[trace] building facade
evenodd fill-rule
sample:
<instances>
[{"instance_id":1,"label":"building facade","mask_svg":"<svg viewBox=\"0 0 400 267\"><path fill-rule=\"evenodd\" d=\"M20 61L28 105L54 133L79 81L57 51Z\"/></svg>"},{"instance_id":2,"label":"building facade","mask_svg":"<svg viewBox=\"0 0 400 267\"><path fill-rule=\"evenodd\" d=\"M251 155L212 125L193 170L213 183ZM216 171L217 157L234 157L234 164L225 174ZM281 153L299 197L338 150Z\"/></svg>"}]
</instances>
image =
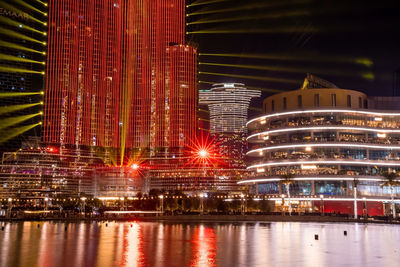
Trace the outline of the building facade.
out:
<instances>
[{"instance_id":1,"label":"building facade","mask_svg":"<svg viewBox=\"0 0 400 267\"><path fill-rule=\"evenodd\" d=\"M46 85L47 89L46 94L44 132L44 142L63 145L110 147L121 150L122 163L130 149L142 148L151 150L183 148L189 139L193 138L196 129L197 89L196 79L197 67L196 49L185 44L184 24L185 16L185 6L183 0L166 1L120 0L73 1L58 0L49 2L49 52ZM188 119L183 123L182 117Z\"/></svg>"},{"instance_id":2,"label":"building facade","mask_svg":"<svg viewBox=\"0 0 400 267\"><path fill-rule=\"evenodd\" d=\"M247 144L245 139L247 132L246 124L248 116L248 109L252 98L261 97L261 92L256 90L249 90L245 88L244 84L234 83L226 83L224 84L214 84L210 90L204 90L199 92L199 105L207 105L210 112L210 134L214 141L217 147L217 151L220 155L225 157L231 162L230 166L235 167L239 167L244 166L244 157L246 150Z\"/></svg>"},{"instance_id":3,"label":"building facade","mask_svg":"<svg viewBox=\"0 0 400 267\"><path fill-rule=\"evenodd\" d=\"M324 212L354 213L354 188L356 184L358 195L358 213L362 214L363 210L371 215L381 215L389 213L388 205L391 195L391 189L380 185L386 181L382 174L386 172L400 172L400 112L381 111L366 109L367 96L361 92L336 88L317 88L313 87L277 94L265 99L264 104L265 115L250 120L247 124L249 131L248 141L250 146L248 154L249 162L248 168L251 172L251 177L239 183L248 185L258 193L268 194L277 204L277 208L282 208L282 195L287 198L287 193L282 181L290 174L293 184L289 187L297 211L321 210L321 203L324 203ZM393 194L400 198L400 188L394 188Z\"/></svg>"},{"instance_id":4,"label":"building facade","mask_svg":"<svg viewBox=\"0 0 400 267\"><path fill-rule=\"evenodd\" d=\"M4 151L15 151L20 148L22 141L30 135L40 136L40 123L42 119L43 96L41 93L43 90L43 81L45 66L47 31L47 8L45 4L37 1L0 1L0 60L1 58L0 68L0 153Z\"/></svg>"}]
</instances>

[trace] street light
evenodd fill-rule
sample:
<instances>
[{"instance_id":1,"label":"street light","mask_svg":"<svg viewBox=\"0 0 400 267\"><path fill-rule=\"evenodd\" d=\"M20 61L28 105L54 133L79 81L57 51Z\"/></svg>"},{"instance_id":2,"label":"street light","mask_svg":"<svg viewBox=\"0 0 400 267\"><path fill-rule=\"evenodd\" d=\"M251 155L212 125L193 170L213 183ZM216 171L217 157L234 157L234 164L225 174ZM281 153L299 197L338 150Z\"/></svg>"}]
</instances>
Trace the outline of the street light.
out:
<instances>
[{"instance_id":1,"label":"street light","mask_svg":"<svg viewBox=\"0 0 400 267\"><path fill-rule=\"evenodd\" d=\"M324 216L324 212L325 214L324 209L324 195L321 194L320 196L321 202L321 206L322 216Z\"/></svg>"},{"instance_id":2,"label":"street light","mask_svg":"<svg viewBox=\"0 0 400 267\"><path fill-rule=\"evenodd\" d=\"M82 208L84 215L85 218L85 202L87 198L86 197L82 197L79 199L81 199L83 203L82 204Z\"/></svg>"},{"instance_id":3,"label":"street light","mask_svg":"<svg viewBox=\"0 0 400 267\"><path fill-rule=\"evenodd\" d=\"M281 207L282 215L284 215L284 209L285 195L283 194L281 194L282 202Z\"/></svg>"},{"instance_id":4,"label":"street light","mask_svg":"<svg viewBox=\"0 0 400 267\"><path fill-rule=\"evenodd\" d=\"M12 198L8 198L8 217L11 217L12 203Z\"/></svg>"},{"instance_id":5,"label":"street light","mask_svg":"<svg viewBox=\"0 0 400 267\"><path fill-rule=\"evenodd\" d=\"M363 199L363 212L364 218L367 218L368 214L367 213L367 206L366 197L361 198Z\"/></svg>"},{"instance_id":6,"label":"street light","mask_svg":"<svg viewBox=\"0 0 400 267\"><path fill-rule=\"evenodd\" d=\"M201 213L199 214L203 215L204 209L204 194L202 193L199 194L200 200L200 207Z\"/></svg>"},{"instance_id":7,"label":"street light","mask_svg":"<svg viewBox=\"0 0 400 267\"><path fill-rule=\"evenodd\" d=\"M49 209L48 208L48 204L49 198L45 197L44 199L45 203L45 210Z\"/></svg>"},{"instance_id":8,"label":"street light","mask_svg":"<svg viewBox=\"0 0 400 267\"><path fill-rule=\"evenodd\" d=\"M159 196L160 202L160 210L163 215L164 210L163 203L164 196L162 195Z\"/></svg>"},{"instance_id":9,"label":"street light","mask_svg":"<svg viewBox=\"0 0 400 267\"><path fill-rule=\"evenodd\" d=\"M242 192L240 196L241 198L241 213L243 216L245 211L244 202L244 195Z\"/></svg>"}]
</instances>

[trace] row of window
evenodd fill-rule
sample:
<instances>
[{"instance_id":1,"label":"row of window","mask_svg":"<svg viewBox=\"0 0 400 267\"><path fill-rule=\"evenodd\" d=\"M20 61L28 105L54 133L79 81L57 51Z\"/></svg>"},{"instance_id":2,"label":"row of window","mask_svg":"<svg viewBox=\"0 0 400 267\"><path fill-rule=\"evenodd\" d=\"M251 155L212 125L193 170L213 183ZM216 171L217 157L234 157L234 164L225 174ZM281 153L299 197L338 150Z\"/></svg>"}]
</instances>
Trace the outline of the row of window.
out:
<instances>
[{"instance_id":1,"label":"row of window","mask_svg":"<svg viewBox=\"0 0 400 267\"><path fill-rule=\"evenodd\" d=\"M320 98L319 94L314 94L314 106L316 107L320 107ZM303 106L303 102L302 95L298 95L297 100L297 105L300 110ZM336 107L337 106L336 95L337 94L331 94L331 103L332 107ZM352 106L352 99L351 95L347 95L347 107L351 108ZM287 110L287 98L283 96L283 110ZM358 106L359 108L363 108L363 102L362 97L358 97ZM275 100L271 100L271 108L272 112L275 111ZM364 107L367 108L367 103L365 100L364 105ZM266 105L265 107L265 111L266 109Z\"/></svg>"}]
</instances>

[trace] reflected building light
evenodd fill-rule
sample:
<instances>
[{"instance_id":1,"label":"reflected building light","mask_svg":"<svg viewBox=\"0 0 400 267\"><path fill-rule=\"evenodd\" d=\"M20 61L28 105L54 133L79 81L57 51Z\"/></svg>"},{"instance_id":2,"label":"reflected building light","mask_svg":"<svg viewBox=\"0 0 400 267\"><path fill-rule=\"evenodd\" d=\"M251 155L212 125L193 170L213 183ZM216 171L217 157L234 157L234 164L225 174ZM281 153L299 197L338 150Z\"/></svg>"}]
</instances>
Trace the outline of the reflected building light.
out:
<instances>
[{"instance_id":1,"label":"reflected building light","mask_svg":"<svg viewBox=\"0 0 400 267\"><path fill-rule=\"evenodd\" d=\"M317 169L317 166L315 165L301 165L301 169L304 170L310 170Z\"/></svg>"}]
</instances>

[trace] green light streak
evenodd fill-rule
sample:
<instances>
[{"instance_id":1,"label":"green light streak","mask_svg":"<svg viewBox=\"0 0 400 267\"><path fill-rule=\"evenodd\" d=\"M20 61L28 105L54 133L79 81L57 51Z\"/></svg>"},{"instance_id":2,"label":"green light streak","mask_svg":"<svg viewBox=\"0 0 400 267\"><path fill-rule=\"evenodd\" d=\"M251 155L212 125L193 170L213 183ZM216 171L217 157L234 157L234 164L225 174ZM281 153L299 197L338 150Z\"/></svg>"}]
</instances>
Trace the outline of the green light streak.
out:
<instances>
[{"instance_id":1,"label":"green light streak","mask_svg":"<svg viewBox=\"0 0 400 267\"><path fill-rule=\"evenodd\" d=\"M343 71L327 70L322 69L302 68L301 69L297 68L292 68L272 66L247 65L225 64L217 63L199 62L199 65L204 65L215 66L235 68L249 69L262 70L278 72L302 73L307 73L305 72L311 73L322 74L336 76L349 77L353 77L356 75L368 80L374 80L374 75L370 72L351 72L351 73Z\"/></svg>"},{"instance_id":2,"label":"green light streak","mask_svg":"<svg viewBox=\"0 0 400 267\"><path fill-rule=\"evenodd\" d=\"M366 58L357 58L338 56L327 57L327 56L315 54L303 55L291 55L269 54L228 54L206 53L200 53L197 55L202 56L227 57L247 58L252 59L266 59L271 60L294 61L302 61L325 62L338 62L351 63L363 65L367 67L372 67L373 63L370 59Z\"/></svg>"},{"instance_id":3,"label":"green light streak","mask_svg":"<svg viewBox=\"0 0 400 267\"><path fill-rule=\"evenodd\" d=\"M19 9L15 8L15 7L4 2L5 1L0 1L0 7L2 7L8 10L12 11L16 13L22 14L27 18L36 22L40 23L44 25L47 25L47 23L39 20L32 16L27 13L24 12Z\"/></svg>"},{"instance_id":4,"label":"green light streak","mask_svg":"<svg viewBox=\"0 0 400 267\"><path fill-rule=\"evenodd\" d=\"M35 95L42 95L45 93L41 92L1 92L0 94L0 98L17 97L21 97Z\"/></svg>"},{"instance_id":5,"label":"green light streak","mask_svg":"<svg viewBox=\"0 0 400 267\"><path fill-rule=\"evenodd\" d=\"M0 130L18 124L27 120L33 118L37 116L42 115L41 111L40 113L26 115L14 117L4 119L0 120Z\"/></svg>"},{"instance_id":6,"label":"green light streak","mask_svg":"<svg viewBox=\"0 0 400 267\"><path fill-rule=\"evenodd\" d=\"M44 62L41 62L25 58L23 58L16 56L8 55L4 54L0 54L0 60L8 61L23 62L39 64L44 65Z\"/></svg>"},{"instance_id":7,"label":"green light streak","mask_svg":"<svg viewBox=\"0 0 400 267\"><path fill-rule=\"evenodd\" d=\"M193 3L186 6L187 7L197 6L202 5L211 4L215 3L226 2L230 0L211 0L209 1L196 1Z\"/></svg>"},{"instance_id":8,"label":"green light streak","mask_svg":"<svg viewBox=\"0 0 400 267\"><path fill-rule=\"evenodd\" d=\"M36 8L21 0L14 0L16 3L20 4L20 5L35 11L43 15L43 16L47 16L47 13L44 12Z\"/></svg>"},{"instance_id":9,"label":"green light streak","mask_svg":"<svg viewBox=\"0 0 400 267\"><path fill-rule=\"evenodd\" d=\"M8 113L17 111L32 107L34 106L41 105L41 103L33 103L31 104L23 104L19 105L5 106L0 107L0 115L6 114ZM1 124L0 126L1 128Z\"/></svg>"},{"instance_id":10,"label":"green light streak","mask_svg":"<svg viewBox=\"0 0 400 267\"><path fill-rule=\"evenodd\" d=\"M304 11L296 11L283 13L267 14L256 16L246 16L238 17L236 16L228 18L216 19L211 19L195 21L187 23L187 25L200 24L219 23L223 22L242 21L250 20L269 19L276 19L288 17L299 16L310 15L310 12L306 10L302 10Z\"/></svg>"},{"instance_id":11,"label":"green light streak","mask_svg":"<svg viewBox=\"0 0 400 267\"><path fill-rule=\"evenodd\" d=\"M214 29L186 32L186 34L278 34L282 33L283 34L300 32L301 33L318 33L319 29L315 27L308 26L306 27L284 27L280 28L260 29L237 29L233 30L227 29Z\"/></svg>"},{"instance_id":12,"label":"green light streak","mask_svg":"<svg viewBox=\"0 0 400 267\"><path fill-rule=\"evenodd\" d=\"M46 33L30 27L19 22L13 20L9 18L2 16L0 16L0 22L1 22L8 25L16 27L20 29L23 29L38 33L44 35L46 35Z\"/></svg>"},{"instance_id":13,"label":"green light streak","mask_svg":"<svg viewBox=\"0 0 400 267\"><path fill-rule=\"evenodd\" d=\"M0 137L0 143L3 143L17 136L22 134L27 131L37 126L43 124L41 122L34 124L20 127L14 128L10 128L6 130L1 132Z\"/></svg>"},{"instance_id":14,"label":"green light streak","mask_svg":"<svg viewBox=\"0 0 400 267\"><path fill-rule=\"evenodd\" d=\"M45 45L45 42L43 42L39 40L32 38L18 32L13 31L8 29L2 28L0 28L0 33L8 36L13 37L24 40Z\"/></svg>"},{"instance_id":15,"label":"green light streak","mask_svg":"<svg viewBox=\"0 0 400 267\"><path fill-rule=\"evenodd\" d=\"M288 1L283 1L279 0L277 1L266 3L258 3L235 7L227 8L215 10L208 10L193 12L186 15L187 16L210 14L222 13L240 11L256 9L268 8L272 7L285 6L289 4L291 5L296 4L301 4L310 2L310 0L306 0Z\"/></svg>"},{"instance_id":16,"label":"green light streak","mask_svg":"<svg viewBox=\"0 0 400 267\"><path fill-rule=\"evenodd\" d=\"M25 51L35 53L42 54L44 55L45 53L46 52L34 50L30 48L25 47L20 45L8 42L7 42L0 40L0 46L3 47L10 48L12 49Z\"/></svg>"},{"instance_id":17,"label":"green light streak","mask_svg":"<svg viewBox=\"0 0 400 267\"><path fill-rule=\"evenodd\" d=\"M245 87L249 89L258 90L266 92L274 92L278 93L280 92L284 92L284 90L269 88L264 88L249 86L245 85ZM199 81L199 83L207 84L211 84L212 85L217 83L221 83L219 82L213 82L203 81Z\"/></svg>"},{"instance_id":18,"label":"green light streak","mask_svg":"<svg viewBox=\"0 0 400 267\"><path fill-rule=\"evenodd\" d=\"M4 72L17 73L27 73L40 74L44 75L45 74L44 70L43 72L35 71L27 69L14 68L0 65L0 72Z\"/></svg>"},{"instance_id":19,"label":"green light streak","mask_svg":"<svg viewBox=\"0 0 400 267\"><path fill-rule=\"evenodd\" d=\"M231 77L245 79L256 80L273 82L280 83L299 84L301 84L301 81L297 80L289 79L278 78L268 77L259 76L243 75L230 74L218 73L203 72L199 72L199 74L206 75L222 76L227 77Z\"/></svg>"}]
</instances>

